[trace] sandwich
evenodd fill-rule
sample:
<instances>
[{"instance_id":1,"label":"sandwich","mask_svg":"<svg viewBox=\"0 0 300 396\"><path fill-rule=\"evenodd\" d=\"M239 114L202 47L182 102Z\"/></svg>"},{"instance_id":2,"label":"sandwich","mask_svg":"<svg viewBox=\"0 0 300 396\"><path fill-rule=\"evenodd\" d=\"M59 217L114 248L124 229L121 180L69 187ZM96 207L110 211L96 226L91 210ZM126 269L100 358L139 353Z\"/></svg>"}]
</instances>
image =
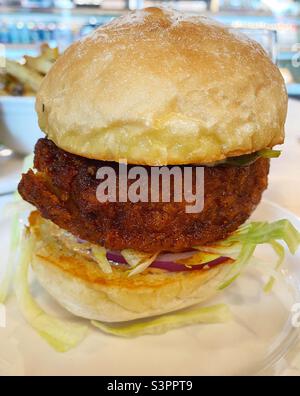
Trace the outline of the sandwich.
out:
<instances>
[{"instance_id":1,"label":"sandwich","mask_svg":"<svg viewBox=\"0 0 300 396\"><path fill-rule=\"evenodd\" d=\"M231 284L251 261L257 244L269 243L279 251L282 239L294 253L299 243L299 234L288 221L283 219L274 223L247 221L261 200L263 192L267 188L270 159L281 153L273 147L284 142L284 127L287 111L287 93L280 71L260 45L240 33L201 16L191 16L161 8L147 8L128 13L99 28L86 37L71 45L55 63L43 81L36 98L36 108L40 127L47 135L36 143L33 168L23 175L18 189L21 196L36 208L29 217L28 236L32 244L31 266L40 283L64 308L76 316L103 323L119 323L155 317L178 311L204 302ZM169 200L164 199L161 185L154 200L152 178L156 173L169 175ZM195 211L196 190L200 185L203 201ZM189 193L178 199L177 193L184 190L185 178L190 181ZM134 180L133 174L145 177L142 181ZM184 177L179 184L176 171ZM129 190L135 193L131 200Z\"/></svg>"}]
</instances>

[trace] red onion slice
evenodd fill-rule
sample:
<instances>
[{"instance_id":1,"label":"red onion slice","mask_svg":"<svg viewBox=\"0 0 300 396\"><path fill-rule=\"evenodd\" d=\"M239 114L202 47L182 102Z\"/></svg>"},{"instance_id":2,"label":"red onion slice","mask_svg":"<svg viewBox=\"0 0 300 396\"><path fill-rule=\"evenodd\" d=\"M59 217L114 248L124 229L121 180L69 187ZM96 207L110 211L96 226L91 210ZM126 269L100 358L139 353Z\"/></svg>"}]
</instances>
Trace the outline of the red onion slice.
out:
<instances>
[{"instance_id":1,"label":"red onion slice","mask_svg":"<svg viewBox=\"0 0 300 396\"><path fill-rule=\"evenodd\" d=\"M220 257L216 259L202 264L197 265L193 265L189 267L183 264L179 264L174 262L168 262L156 261L152 263L150 267L155 268L163 269L172 272L192 271L201 269L206 266L210 268L219 264L225 263L225 262L229 260L227 257Z\"/></svg>"},{"instance_id":2,"label":"red onion slice","mask_svg":"<svg viewBox=\"0 0 300 396\"><path fill-rule=\"evenodd\" d=\"M192 256L197 251L190 251L188 252L178 253L176 254L170 253L159 255L157 259L149 267L161 269L166 270L172 272L180 272L185 271L198 270L206 266L210 268L219 264L224 263L229 260L227 257L219 257L209 262L203 263L204 264L195 265L188 267L185 265L176 263L175 260L184 259ZM119 252L113 251L107 251L107 259L114 262L121 264L127 264L126 260Z\"/></svg>"},{"instance_id":3,"label":"red onion slice","mask_svg":"<svg viewBox=\"0 0 300 396\"><path fill-rule=\"evenodd\" d=\"M123 264L127 264L126 260L125 259L121 254L121 253L113 251L107 251L107 253L106 255L108 260L118 263Z\"/></svg>"}]
</instances>

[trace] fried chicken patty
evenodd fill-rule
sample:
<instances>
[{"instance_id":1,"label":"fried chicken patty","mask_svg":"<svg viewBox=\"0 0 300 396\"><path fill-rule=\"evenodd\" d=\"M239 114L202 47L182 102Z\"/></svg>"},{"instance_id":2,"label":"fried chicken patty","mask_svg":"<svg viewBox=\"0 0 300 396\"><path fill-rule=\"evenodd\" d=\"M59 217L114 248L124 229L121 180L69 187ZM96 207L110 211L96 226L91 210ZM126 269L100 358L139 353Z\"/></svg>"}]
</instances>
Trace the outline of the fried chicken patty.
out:
<instances>
[{"instance_id":1,"label":"fried chicken patty","mask_svg":"<svg viewBox=\"0 0 300 396\"><path fill-rule=\"evenodd\" d=\"M37 207L43 217L49 219L62 228L80 238L113 250L129 248L147 252L168 251L178 251L224 239L246 221L259 202L266 187L269 168L269 160L261 158L246 167L227 167L221 166L205 167L204 172L205 181L204 208L201 213L186 213L186 202L142 202L110 202L100 203L95 194L100 181L96 179L96 171L103 166L112 166L118 173L118 163L91 160L71 154L60 149L51 141L45 138L36 143L34 166L38 172L30 171L23 175L19 187L19 192L24 199Z\"/></svg>"}]
</instances>

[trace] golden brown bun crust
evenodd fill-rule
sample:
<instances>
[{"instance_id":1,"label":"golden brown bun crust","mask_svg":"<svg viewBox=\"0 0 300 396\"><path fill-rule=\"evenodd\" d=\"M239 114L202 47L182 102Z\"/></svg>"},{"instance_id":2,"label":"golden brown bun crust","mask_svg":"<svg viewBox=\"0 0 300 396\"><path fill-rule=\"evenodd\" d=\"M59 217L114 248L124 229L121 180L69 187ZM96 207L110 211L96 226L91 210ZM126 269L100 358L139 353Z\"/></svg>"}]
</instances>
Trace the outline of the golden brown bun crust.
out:
<instances>
[{"instance_id":1,"label":"golden brown bun crust","mask_svg":"<svg viewBox=\"0 0 300 396\"><path fill-rule=\"evenodd\" d=\"M104 274L100 268L93 260L72 251L55 239L46 236L38 216L35 212L31 217L30 235L34 240L34 246L32 266L37 278L47 291L64 307L75 315L86 318L110 322L125 321L169 312L196 304L205 300L217 293L217 289L231 265L230 261L226 264L219 265L208 270L172 273L157 269L148 269L142 273L129 278L126 272L127 266L113 267L113 274Z\"/></svg>"},{"instance_id":2,"label":"golden brown bun crust","mask_svg":"<svg viewBox=\"0 0 300 396\"><path fill-rule=\"evenodd\" d=\"M155 165L213 162L228 157L256 151L282 143L284 139L284 126L287 108L287 94L282 76L260 45L228 28L203 17L186 16L181 13L154 8L132 12L98 29L91 35L72 45L57 61L45 79L37 96L36 107L41 128L61 149L89 158L118 161L125 158L129 163Z\"/></svg>"}]
</instances>

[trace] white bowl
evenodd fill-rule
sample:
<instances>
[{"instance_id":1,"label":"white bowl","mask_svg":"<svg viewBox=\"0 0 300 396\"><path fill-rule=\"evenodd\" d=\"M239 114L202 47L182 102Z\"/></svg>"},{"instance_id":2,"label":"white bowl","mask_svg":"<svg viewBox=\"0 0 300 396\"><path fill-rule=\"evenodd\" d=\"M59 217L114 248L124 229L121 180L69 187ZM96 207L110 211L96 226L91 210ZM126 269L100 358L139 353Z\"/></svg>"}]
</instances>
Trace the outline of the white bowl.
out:
<instances>
[{"instance_id":1,"label":"white bowl","mask_svg":"<svg viewBox=\"0 0 300 396\"><path fill-rule=\"evenodd\" d=\"M0 142L14 151L20 154L26 155L31 153L37 140L44 135L43 134L38 125L37 117L34 106L35 106L35 97L22 97L0 96Z\"/></svg>"}]
</instances>

